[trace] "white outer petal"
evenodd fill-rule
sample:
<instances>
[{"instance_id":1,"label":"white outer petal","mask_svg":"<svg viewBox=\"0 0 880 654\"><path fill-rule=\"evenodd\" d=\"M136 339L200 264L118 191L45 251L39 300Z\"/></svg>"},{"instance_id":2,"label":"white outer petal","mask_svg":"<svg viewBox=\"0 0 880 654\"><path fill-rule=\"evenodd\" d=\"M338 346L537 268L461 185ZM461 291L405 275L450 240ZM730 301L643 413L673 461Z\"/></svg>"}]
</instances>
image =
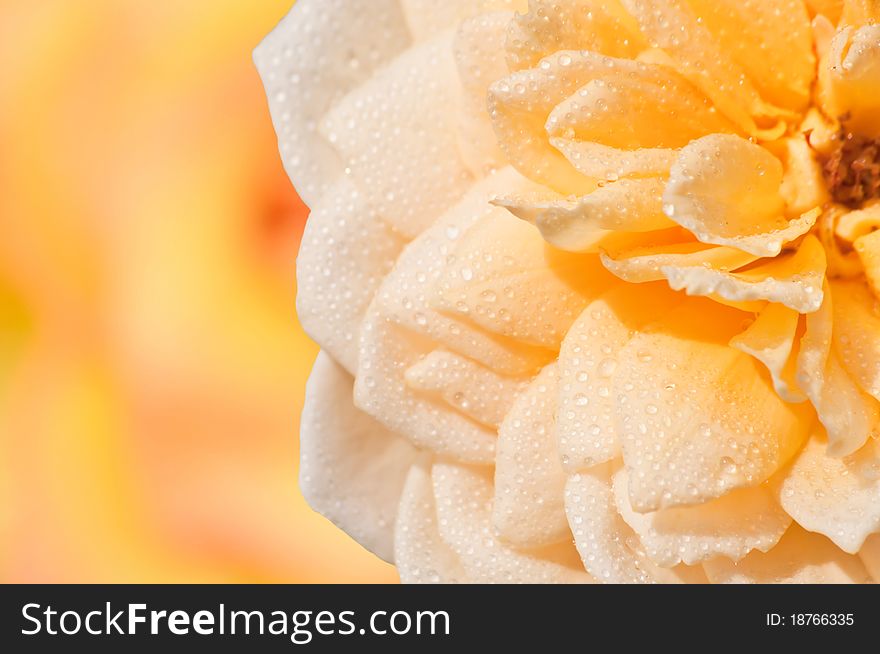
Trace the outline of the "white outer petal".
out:
<instances>
[{"instance_id":1,"label":"white outer petal","mask_svg":"<svg viewBox=\"0 0 880 654\"><path fill-rule=\"evenodd\" d=\"M316 361L307 386L300 431L300 487L306 499L315 510L324 515L365 547L388 561L393 557L393 531L398 505L406 476L418 453L405 439L392 433L370 417L354 407L352 396L353 379L323 351Z\"/></svg>"}]
</instances>

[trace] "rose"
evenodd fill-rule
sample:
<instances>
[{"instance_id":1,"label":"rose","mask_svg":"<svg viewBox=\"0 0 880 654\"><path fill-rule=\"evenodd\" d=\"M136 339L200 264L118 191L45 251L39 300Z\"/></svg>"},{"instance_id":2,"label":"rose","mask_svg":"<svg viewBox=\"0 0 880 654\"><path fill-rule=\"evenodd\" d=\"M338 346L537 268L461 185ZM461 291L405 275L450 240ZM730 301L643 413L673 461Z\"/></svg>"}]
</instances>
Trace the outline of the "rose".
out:
<instances>
[{"instance_id":1,"label":"rose","mask_svg":"<svg viewBox=\"0 0 880 654\"><path fill-rule=\"evenodd\" d=\"M303 416L301 486L313 506L382 557L395 562L404 581L859 582L880 577L880 313L874 291L880 288L880 133L880 7L869 0L838 2L706 0L455 0L302 0L257 51L288 172L312 211L299 258L298 316L324 350L314 367Z\"/></svg>"}]
</instances>

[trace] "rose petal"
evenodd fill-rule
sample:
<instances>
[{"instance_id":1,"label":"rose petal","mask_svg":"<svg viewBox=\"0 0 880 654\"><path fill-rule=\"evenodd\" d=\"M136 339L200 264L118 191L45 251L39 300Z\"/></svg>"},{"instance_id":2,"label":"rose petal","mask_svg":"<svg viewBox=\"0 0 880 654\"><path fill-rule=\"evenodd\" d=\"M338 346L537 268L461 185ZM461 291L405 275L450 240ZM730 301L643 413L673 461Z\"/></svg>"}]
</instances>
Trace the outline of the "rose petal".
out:
<instances>
[{"instance_id":1,"label":"rose petal","mask_svg":"<svg viewBox=\"0 0 880 654\"><path fill-rule=\"evenodd\" d=\"M858 452L845 458L829 457L826 453L826 443L820 432L808 442L780 483L779 496L781 505L803 528L825 535L846 552L857 553L868 536L880 530L880 449L872 439Z\"/></svg>"},{"instance_id":2,"label":"rose petal","mask_svg":"<svg viewBox=\"0 0 880 654\"><path fill-rule=\"evenodd\" d=\"M699 266L680 267L673 265L663 266L661 270L674 290L684 290L688 295L701 296L715 296L737 302L764 300L779 303L801 313L810 313L818 310L823 300L824 293L822 286L826 268L825 250L813 235L807 235L795 252L759 262L752 266L732 273Z\"/></svg>"},{"instance_id":3,"label":"rose petal","mask_svg":"<svg viewBox=\"0 0 880 654\"><path fill-rule=\"evenodd\" d=\"M571 539L563 503L565 478L556 448L555 421L558 370L556 364L551 364L544 369L514 404L500 428L497 447L494 502L492 515L494 526L501 540L521 548L535 548Z\"/></svg>"},{"instance_id":4,"label":"rose petal","mask_svg":"<svg viewBox=\"0 0 880 654\"><path fill-rule=\"evenodd\" d=\"M431 469L441 537L459 557L468 577L476 583L591 583L591 578L582 568L576 552L570 543L550 546L539 550L518 551L496 540L491 517L493 489L491 470L470 468L447 464L436 464Z\"/></svg>"},{"instance_id":5,"label":"rose petal","mask_svg":"<svg viewBox=\"0 0 880 654\"><path fill-rule=\"evenodd\" d=\"M593 472L573 475L568 479L565 489L565 507L577 548L585 567L596 580L602 583L626 584L637 583L705 583L706 579L700 567L677 566L673 568L662 568L647 558L637 536L621 517L615 506L610 479L608 472L597 469Z\"/></svg>"},{"instance_id":6,"label":"rose petal","mask_svg":"<svg viewBox=\"0 0 880 654\"><path fill-rule=\"evenodd\" d=\"M515 376L534 373L552 358L552 352L489 333L436 312L428 304L429 293L442 272L450 249L463 231L487 214L504 211L489 204L488 200L501 187L515 187L519 176L510 168L481 182L455 207L444 215L433 227L407 246L393 270L382 284L367 312L361 331L361 347L355 393L357 405L395 431L409 438L420 447L443 453L464 461L492 463L495 440L494 431L481 426L443 401L409 387L404 374L424 356L441 346L471 359L500 374Z\"/></svg>"},{"instance_id":7,"label":"rose petal","mask_svg":"<svg viewBox=\"0 0 880 654\"><path fill-rule=\"evenodd\" d=\"M814 224L818 214L813 213L791 220L786 219L780 190L783 174L782 164L765 149L737 136L714 134L696 140L681 150L679 157L672 169L664 200L665 211L670 218L692 232L702 242L735 247L759 256L777 256L784 244L805 234Z\"/></svg>"},{"instance_id":8,"label":"rose petal","mask_svg":"<svg viewBox=\"0 0 880 654\"><path fill-rule=\"evenodd\" d=\"M563 154L572 167L584 176L601 180L614 181L623 177L667 177L672 166L675 162L678 154L677 150L666 148L645 148L630 150L624 150L599 143L553 136L550 140L551 145Z\"/></svg>"},{"instance_id":9,"label":"rose petal","mask_svg":"<svg viewBox=\"0 0 880 654\"><path fill-rule=\"evenodd\" d=\"M344 95L369 79L372 73L410 45L410 35L397 0L299 0L278 26L255 50L254 59L265 85L284 165L300 196L310 207L321 198L332 183L343 174L344 164L330 145L317 131L317 123Z\"/></svg>"},{"instance_id":10,"label":"rose petal","mask_svg":"<svg viewBox=\"0 0 880 654\"><path fill-rule=\"evenodd\" d=\"M340 101L327 115L320 129L340 153L354 180L383 218L406 237L414 237L431 225L437 217L458 200L473 183L473 178L462 162L458 146L456 111L459 85L450 32L416 46L406 52Z\"/></svg>"},{"instance_id":11,"label":"rose petal","mask_svg":"<svg viewBox=\"0 0 880 654\"><path fill-rule=\"evenodd\" d=\"M800 216L824 205L831 200L824 177L823 169L818 160L816 151L811 147L804 134L797 134L782 141L778 154L784 169L783 179L780 188L780 194L785 202L787 216Z\"/></svg>"},{"instance_id":12,"label":"rose petal","mask_svg":"<svg viewBox=\"0 0 880 654\"><path fill-rule=\"evenodd\" d=\"M859 553L861 561L873 578L874 582L880 581L880 534L875 534L868 537Z\"/></svg>"},{"instance_id":13,"label":"rose petal","mask_svg":"<svg viewBox=\"0 0 880 654\"><path fill-rule=\"evenodd\" d=\"M660 285L636 286L618 286L591 303L584 311L569 331L562 345L559 358L559 408L556 426L559 453L566 472L572 472L593 467L616 458L621 454L615 423L615 403L612 391L613 378L618 368L617 354L640 328L675 309L683 299Z\"/></svg>"},{"instance_id":14,"label":"rose petal","mask_svg":"<svg viewBox=\"0 0 880 654\"><path fill-rule=\"evenodd\" d=\"M507 29L514 15L510 12L495 12L477 16L463 22L457 32L454 45L456 62L462 89L462 102L459 121L459 145L463 158L471 172L478 178L506 165L506 160L497 140L487 106L488 89L491 83L510 74L504 51Z\"/></svg>"},{"instance_id":15,"label":"rose petal","mask_svg":"<svg viewBox=\"0 0 880 654\"><path fill-rule=\"evenodd\" d=\"M698 242L683 240L687 238L677 230L669 230L667 235L652 234L644 238L651 245L644 245L634 239L629 241L621 240L616 247L608 247L601 255L604 266L616 276L630 283L642 283L667 279L665 269L684 270L699 269L723 273L741 268L755 261L757 257L734 248L727 247L709 246Z\"/></svg>"},{"instance_id":16,"label":"rose petal","mask_svg":"<svg viewBox=\"0 0 880 654\"><path fill-rule=\"evenodd\" d=\"M826 110L835 116L848 115L846 126L849 131L870 138L880 137L880 100L877 96L876 90L880 81L880 25L849 26L839 31L832 40L830 50L823 66L826 72L827 86L824 95Z\"/></svg>"},{"instance_id":17,"label":"rose petal","mask_svg":"<svg viewBox=\"0 0 880 654\"><path fill-rule=\"evenodd\" d=\"M721 46L714 35L703 25L685 0L621 0L626 9L635 16L645 37L656 47L662 49L671 57L679 71L711 99L720 112L749 134L755 135L761 132L754 118L770 118L769 127L775 127L772 121L775 112L763 102L743 69Z\"/></svg>"},{"instance_id":18,"label":"rose petal","mask_svg":"<svg viewBox=\"0 0 880 654\"><path fill-rule=\"evenodd\" d=\"M468 579L457 556L441 538L439 532L430 470L431 464L424 459L412 466L406 481L399 506L394 541L395 563L402 583L409 584L434 583L467 583Z\"/></svg>"},{"instance_id":19,"label":"rose petal","mask_svg":"<svg viewBox=\"0 0 880 654\"><path fill-rule=\"evenodd\" d=\"M834 326L834 346L849 374L854 378L864 391L876 399L880 399L880 307L867 285L860 281L832 283Z\"/></svg>"},{"instance_id":20,"label":"rose petal","mask_svg":"<svg viewBox=\"0 0 880 654\"><path fill-rule=\"evenodd\" d=\"M518 217L537 226L545 240L552 245L566 251L577 252L592 251L595 246L597 233L608 233L604 230L615 230L627 232L644 232L668 228L675 225L662 211L662 197L666 181L659 178L623 179L603 186L588 195L577 197L564 197L552 192L501 197L495 200L495 204L506 208Z\"/></svg>"},{"instance_id":21,"label":"rose petal","mask_svg":"<svg viewBox=\"0 0 880 654\"><path fill-rule=\"evenodd\" d=\"M612 391L617 403L617 427L622 440L624 460L629 475L630 499L635 511L644 512L709 501L736 489L760 485L795 454L806 437L809 424L808 407L783 403L755 359L726 345L742 324L743 313L719 305L692 300L636 336L622 349Z\"/></svg>"},{"instance_id":22,"label":"rose petal","mask_svg":"<svg viewBox=\"0 0 880 654\"><path fill-rule=\"evenodd\" d=\"M869 579L868 573L857 557L843 553L822 536L805 531L793 524L776 546L767 553L754 552L737 563L720 557L707 562L703 565L711 583L752 584L824 584L863 583Z\"/></svg>"},{"instance_id":23,"label":"rose petal","mask_svg":"<svg viewBox=\"0 0 880 654\"><path fill-rule=\"evenodd\" d=\"M867 235L859 237L853 244L861 262L867 279L875 296L880 298L880 231L876 231Z\"/></svg>"},{"instance_id":24,"label":"rose petal","mask_svg":"<svg viewBox=\"0 0 880 654\"><path fill-rule=\"evenodd\" d=\"M530 0L528 12L517 16L510 26L507 43L508 56L514 71L536 67L542 58L562 50L582 50L596 52L609 56L634 59L646 46L635 21L623 8L618 0L572 0L562 3L555 0Z\"/></svg>"},{"instance_id":25,"label":"rose petal","mask_svg":"<svg viewBox=\"0 0 880 654\"><path fill-rule=\"evenodd\" d=\"M487 330L522 342L557 350L566 332L588 302L617 281L605 270L597 256L567 253L548 246L536 229L499 208L482 219L465 233L453 249L430 302L435 309L471 322Z\"/></svg>"},{"instance_id":26,"label":"rose petal","mask_svg":"<svg viewBox=\"0 0 880 654\"><path fill-rule=\"evenodd\" d=\"M875 0L843 0L843 12L841 18L841 24L858 26L868 23L875 23L880 20L880 9Z\"/></svg>"},{"instance_id":27,"label":"rose petal","mask_svg":"<svg viewBox=\"0 0 880 654\"><path fill-rule=\"evenodd\" d=\"M839 21L844 1L845 0L805 0L805 3L810 12L811 18L821 14L835 24Z\"/></svg>"},{"instance_id":28,"label":"rose petal","mask_svg":"<svg viewBox=\"0 0 880 654\"><path fill-rule=\"evenodd\" d=\"M816 64L813 52L813 36L808 13L802 0L687 0L701 25L709 31L722 52L731 57L742 69L761 96L774 105L794 110L803 110L809 101Z\"/></svg>"},{"instance_id":29,"label":"rose petal","mask_svg":"<svg viewBox=\"0 0 880 654\"><path fill-rule=\"evenodd\" d=\"M509 412L516 398L524 391L529 382L521 378L502 376L462 356L442 350L435 350L406 370L405 377L408 387L424 392L437 394L450 405L477 421L490 427L498 428Z\"/></svg>"},{"instance_id":30,"label":"rose petal","mask_svg":"<svg viewBox=\"0 0 880 654\"><path fill-rule=\"evenodd\" d=\"M630 75L639 75L648 65L625 59L615 59L587 51L564 51L545 58L537 68L518 72L491 85L489 92L489 109L500 146L510 162L528 177L562 194L584 195L596 189L596 182L589 177L599 178L603 175L584 175L575 170L580 158L580 154L568 155L555 138L552 147L546 129L547 119L556 106L592 80L608 80ZM594 166L606 163L638 170L653 169L673 159L660 153L651 154L646 160L640 160L638 153L624 152L598 144L599 156ZM600 172L611 174L611 168L606 167ZM629 159L620 162L621 156ZM661 173L668 172L668 166Z\"/></svg>"},{"instance_id":31,"label":"rose petal","mask_svg":"<svg viewBox=\"0 0 880 654\"><path fill-rule=\"evenodd\" d=\"M631 507L628 497L628 478L625 469L614 474L613 487L616 505L624 520L638 535L649 558L658 565L667 568L682 563L696 565L717 556L724 556L737 562L753 550L767 551L776 545L791 523L791 519L779 506L766 486L739 489L712 501L697 506L667 509L651 513L636 513Z\"/></svg>"},{"instance_id":32,"label":"rose petal","mask_svg":"<svg viewBox=\"0 0 880 654\"><path fill-rule=\"evenodd\" d=\"M393 559L393 527L405 479L417 455L415 449L404 439L390 432L370 417L355 408L352 399L352 377L325 353L320 353L308 381L300 429L300 488L312 508L324 515L365 547L388 561Z\"/></svg>"},{"instance_id":33,"label":"rose petal","mask_svg":"<svg viewBox=\"0 0 880 654\"><path fill-rule=\"evenodd\" d=\"M481 13L504 10L509 11L524 11L527 5L527 0L444 0L440 3L435 0L400 0L412 32L417 40L426 40L449 28L457 27L462 21L470 17Z\"/></svg>"},{"instance_id":34,"label":"rose petal","mask_svg":"<svg viewBox=\"0 0 880 654\"><path fill-rule=\"evenodd\" d=\"M796 379L796 357L791 356L798 335L799 313L779 304L769 303L747 330L730 340L730 346L749 354L765 365L773 378L774 388L781 398L788 402L804 402L807 398L798 386Z\"/></svg>"},{"instance_id":35,"label":"rose petal","mask_svg":"<svg viewBox=\"0 0 880 654\"><path fill-rule=\"evenodd\" d=\"M341 177L326 193L324 198L315 205L307 221L297 260L297 316L304 330L352 374L357 370L359 328L367 308L382 280L390 271L404 244L402 239L388 228L349 179Z\"/></svg>"}]
</instances>

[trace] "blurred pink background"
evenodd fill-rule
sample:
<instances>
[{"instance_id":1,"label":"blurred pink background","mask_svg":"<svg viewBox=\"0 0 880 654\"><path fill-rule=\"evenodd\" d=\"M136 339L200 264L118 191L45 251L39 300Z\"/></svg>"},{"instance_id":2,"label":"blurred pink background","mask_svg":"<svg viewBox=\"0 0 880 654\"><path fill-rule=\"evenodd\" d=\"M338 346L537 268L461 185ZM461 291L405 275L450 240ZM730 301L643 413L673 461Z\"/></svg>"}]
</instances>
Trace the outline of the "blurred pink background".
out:
<instances>
[{"instance_id":1,"label":"blurred pink background","mask_svg":"<svg viewBox=\"0 0 880 654\"><path fill-rule=\"evenodd\" d=\"M307 507L297 488L297 428L305 381L317 350L299 328L294 311L296 252L306 213L282 170L261 86L249 53L291 6L291 0L187 0L181 3L140 0L0 0L0 495L0 562L4 582L394 582L396 573Z\"/></svg>"}]
</instances>

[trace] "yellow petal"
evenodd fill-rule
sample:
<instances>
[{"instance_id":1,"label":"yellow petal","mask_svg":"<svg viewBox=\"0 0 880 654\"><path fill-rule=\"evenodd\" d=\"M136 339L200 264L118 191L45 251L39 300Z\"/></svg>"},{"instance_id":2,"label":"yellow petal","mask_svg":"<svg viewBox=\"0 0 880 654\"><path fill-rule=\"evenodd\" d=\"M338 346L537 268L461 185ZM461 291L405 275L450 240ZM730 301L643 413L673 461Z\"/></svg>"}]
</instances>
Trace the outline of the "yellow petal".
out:
<instances>
[{"instance_id":1,"label":"yellow petal","mask_svg":"<svg viewBox=\"0 0 880 654\"><path fill-rule=\"evenodd\" d=\"M305 331L352 374L357 370L359 328L368 307L383 278L388 274L405 244L371 208L363 194L347 178L342 177L314 207L306 223L297 260L297 315Z\"/></svg>"},{"instance_id":2,"label":"yellow petal","mask_svg":"<svg viewBox=\"0 0 880 654\"><path fill-rule=\"evenodd\" d=\"M491 470L436 463L431 470L439 529L442 539L458 556L469 579L476 583L591 583L592 579L582 568L576 552L570 542L525 552L513 549L496 538L491 520L493 489Z\"/></svg>"},{"instance_id":3,"label":"yellow petal","mask_svg":"<svg viewBox=\"0 0 880 654\"><path fill-rule=\"evenodd\" d=\"M499 427L516 399L528 383L528 379L500 375L465 357L443 350L435 350L406 370L405 379L410 388L427 393L436 394L451 406L484 425L495 428Z\"/></svg>"},{"instance_id":4,"label":"yellow petal","mask_svg":"<svg viewBox=\"0 0 880 654\"><path fill-rule=\"evenodd\" d=\"M614 474L613 487L616 505L624 520L638 535L649 558L658 565L666 568L680 564L695 565L720 555L737 562L753 550L767 551L776 545L791 523L791 519L779 506L766 486L738 489L718 499L697 506L672 508L650 513L636 513L629 504L627 475L624 469Z\"/></svg>"},{"instance_id":5,"label":"yellow petal","mask_svg":"<svg viewBox=\"0 0 880 654\"><path fill-rule=\"evenodd\" d=\"M841 20L841 25L850 25L859 26L868 23L874 23L880 21L880 7L876 0L843 0L843 10Z\"/></svg>"},{"instance_id":6,"label":"yellow petal","mask_svg":"<svg viewBox=\"0 0 880 654\"><path fill-rule=\"evenodd\" d=\"M501 540L521 548L535 548L571 539L563 503L565 477L556 447L555 428L555 416L557 403L558 373L556 364L551 364L544 369L515 403L499 429L496 461L494 502L492 514L494 526Z\"/></svg>"},{"instance_id":7,"label":"yellow petal","mask_svg":"<svg viewBox=\"0 0 880 654\"><path fill-rule=\"evenodd\" d=\"M664 198L664 208L671 219L694 233L698 240L708 243L732 246L760 256L777 256L784 244L801 236L812 228L818 214L811 214L790 220L785 217L785 207L780 192L783 174L782 164L765 149L737 136L714 134L697 140L683 148L673 168Z\"/></svg>"},{"instance_id":8,"label":"yellow petal","mask_svg":"<svg viewBox=\"0 0 880 654\"><path fill-rule=\"evenodd\" d=\"M457 554L441 539L437 523L437 516L430 470L430 461L424 459L412 467L405 484L399 508L394 541L395 565L403 584L469 583Z\"/></svg>"},{"instance_id":9,"label":"yellow petal","mask_svg":"<svg viewBox=\"0 0 880 654\"><path fill-rule=\"evenodd\" d=\"M705 583L706 579L700 567L677 566L669 569L658 566L647 557L637 536L621 517L615 505L609 473L597 468L594 472L573 475L567 481L565 491L565 507L575 542L585 567L596 580L602 583L626 584L641 583Z\"/></svg>"},{"instance_id":10,"label":"yellow petal","mask_svg":"<svg viewBox=\"0 0 880 654\"><path fill-rule=\"evenodd\" d=\"M545 240L556 247L573 252L592 251L597 241L597 233L604 235L607 230L630 232L641 232L667 228L674 225L662 211L662 196L666 181L660 178L624 179L602 186L592 193L579 197L563 197L551 192L502 197L495 200L494 204L505 207L518 217L537 226Z\"/></svg>"},{"instance_id":11,"label":"yellow petal","mask_svg":"<svg viewBox=\"0 0 880 654\"><path fill-rule=\"evenodd\" d=\"M321 130L341 155L355 182L384 219L404 236L412 238L423 231L470 188L474 178L462 161L458 144L457 106L459 81L453 55L452 32L415 46L341 100L325 118Z\"/></svg>"},{"instance_id":12,"label":"yellow petal","mask_svg":"<svg viewBox=\"0 0 880 654\"><path fill-rule=\"evenodd\" d=\"M780 195L784 199L788 216L799 216L825 204L831 200L825 181L822 168L815 152L802 133L783 140L779 156L784 168L783 178L780 189Z\"/></svg>"},{"instance_id":13,"label":"yellow petal","mask_svg":"<svg viewBox=\"0 0 880 654\"><path fill-rule=\"evenodd\" d=\"M868 537L859 553L859 557L866 568L873 578L875 584L880 578L880 534L874 534Z\"/></svg>"},{"instance_id":14,"label":"yellow petal","mask_svg":"<svg viewBox=\"0 0 880 654\"><path fill-rule=\"evenodd\" d=\"M839 21L843 10L844 0L806 0L805 4L809 10L812 17L819 15L823 15L830 21L835 24Z\"/></svg>"},{"instance_id":15,"label":"yellow petal","mask_svg":"<svg viewBox=\"0 0 880 654\"><path fill-rule=\"evenodd\" d=\"M822 288L826 265L824 249L814 236L808 235L794 252L758 262L753 265L735 272L726 272L710 268L694 266L689 267L665 266L661 269L674 290L685 290L689 295L706 296L716 295L731 301L742 302L761 300L778 303L801 313L809 313L818 310L823 300L824 292Z\"/></svg>"},{"instance_id":16,"label":"yellow petal","mask_svg":"<svg viewBox=\"0 0 880 654\"><path fill-rule=\"evenodd\" d=\"M709 100L673 69L663 65L639 63L634 66L630 65L626 75L610 75L591 80L554 108L547 119L546 130L550 137L598 143L623 150L678 148L707 133L734 132L734 127L714 110Z\"/></svg>"},{"instance_id":17,"label":"yellow petal","mask_svg":"<svg viewBox=\"0 0 880 654\"><path fill-rule=\"evenodd\" d=\"M819 308L816 312L806 315L805 319L806 327L805 332L800 342L800 349L798 355L796 379L799 385L817 407L824 382L824 370L831 351L833 324L832 297L829 284L826 280L823 284L823 301Z\"/></svg>"},{"instance_id":18,"label":"yellow petal","mask_svg":"<svg viewBox=\"0 0 880 654\"><path fill-rule=\"evenodd\" d=\"M265 85L284 165L300 196L310 206L317 202L333 182L344 174L344 163L328 142L318 133L317 125L342 96L364 83L380 68L409 46L411 38L397 0L299 0L280 24L255 50L254 59Z\"/></svg>"},{"instance_id":19,"label":"yellow petal","mask_svg":"<svg viewBox=\"0 0 880 654\"><path fill-rule=\"evenodd\" d=\"M635 245L638 242L621 240L618 247L602 252L602 259L604 266L615 275L628 282L640 283L667 279L666 269L682 270L695 269L723 273L740 268L755 261L756 256L734 248L713 246L693 241L683 240L686 236L670 232L669 243L655 243L661 239L653 235L643 240L655 242L648 245Z\"/></svg>"},{"instance_id":20,"label":"yellow petal","mask_svg":"<svg viewBox=\"0 0 880 654\"><path fill-rule=\"evenodd\" d=\"M864 137L873 138L880 137L880 99L876 91L880 82L880 25L872 24L859 27L850 26L839 31L832 41L830 50L823 65L825 72L823 79L828 86L823 87L826 109L833 116L847 115L846 128Z\"/></svg>"},{"instance_id":21,"label":"yellow petal","mask_svg":"<svg viewBox=\"0 0 880 654\"><path fill-rule=\"evenodd\" d=\"M737 489L760 485L793 456L807 436L811 415L804 406L787 404L779 398L759 363L726 343L740 330L744 314L708 301L691 300L667 317L636 335L621 351L613 391L617 404L617 423L629 478L630 501L637 512L644 512L705 502Z\"/></svg>"},{"instance_id":22,"label":"yellow petal","mask_svg":"<svg viewBox=\"0 0 880 654\"><path fill-rule=\"evenodd\" d=\"M825 535L846 552L857 553L870 534L880 531L880 448L873 439L855 454L844 458L829 457L826 452L826 443L820 431L808 442L780 483L779 500L786 512L805 529Z\"/></svg>"},{"instance_id":23,"label":"yellow petal","mask_svg":"<svg viewBox=\"0 0 880 654\"><path fill-rule=\"evenodd\" d=\"M874 293L875 297L880 297L880 231L876 231L872 233L858 238L854 243L854 248L858 255L864 269L865 275Z\"/></svg>"},{"instance_id":24,"label":"yellow petal","mask_svg":"<svg viewBox=\"0 0 880 654\"><path fill-rule=\"evenodd\" d=\"M530 0L528 12L517 16L515 21L510 25L507 48L509 59L514 70L520 70L535 67L542 58L562 50L585 50L622 58L635 58L645 46L635 21L623 8L618 0L572 0L562 3L555 0Z\"/></svg>"},{"instance_id":25,"label":"yellow petal","mask_svg":"<svg viewBox=\"0 0 880 654\"><path fill-rule=\"evenodd\" d=\"M604 268L596 255L566 253L547 245L536 229L500 208L493 209L462 236L448 259L443 273L435 287L431 305L436 309L473 323L491 332L523 342L556 350L571 325L589 301L617 282Z\"/></svg>"},{"instance_id":26,"label":"yellow petal","mask_svg":"<svg viewBox=\"0 0 880 654\"><path fill-rule=\"evenodd\" d=\"M834 346L844 366L865 392L876 399L880 399L880 307L867 285L860 281L833 283Z\"/></svg>"},{"instance_id":27,"label":"yellow petal","mask_svg":"<svg viewBox=\"0 0 880 654\"><path fill-rule=\"evenodd\" d=\"M411 444L354 407L352 395L353 378L326 354L321 352L314 366L307 386L300 431L300 488L312 508L324 515L365 547L390 562L393 555L393 532L398 506L409 469L416 460L417 452Z\"/></svg>"},{"instance_id":28,"label":"yellow petal","mask_svg":"<svg viewBox=\"0 0 880 654\"><path fill-rule=\"evenodd\" d=\"M720 112L747 133L754 135L760 132L755 118L768 118L768 127L774 127L772 107L767 107L739 64L721 47L716 38L698 19L685 0L622 0L622 4L636 17L643 33L649 41L669 55L680 72L711 99Z\"/></svg>"},{"instance_id":29,"label":"yellow petal","mask_svg":"<svg viewBox=\"0 0 880 654\"><path fill-rule=\"evenodd\" d=\"M676 308L684 299L660 285L629 286L623 285L613 289L589 305L571 328L562 344L559 357L559 405L556 428L559 452L566 472L574 472L607 462L621 455L615 422L615 401L612 391L613 379L619 364L616 356L639 329Z\"/></svg>"},{"instance_id":30,"label":"yellow petal","mask_svg":"<svg viewBox=\"0 0 880 654\"><path fill-rule=\"evenodd\" d=\"M804 530L793 524L777 545L767 553L754 552L738 563L720 557L703 564L711 583L750 584L838 584L863 583L869 579L868 573L857 557L843 553L824 537Z\"/></svg>"},{"instance_id":31,"label":"yellow petal","mask_svg":"<svg viewBox=\"0 0 880 654\"><path fill-rule=\"evenodd\" d=\"M687 0L701 24L711 32L721 51L727 54L740 66L761 96L774 105L794 110L803 110L809 101L811 86L815 72L815 59L813 53L813 38L809 16L802 0Z\"/></svg>"},{"instance_id":32,"label":"yellow petal","mask_svg":"<svg viewBox=\"0 0 880 654\"><path fill-rule=\"evenodd\" d=\"M794 345L798 336L799 313L780 304L770 303L758 316L755 321L748 329L731 340L729 345L754 357L766 366L772 377L775 389L781 398L788 402L803 402L807 398L798 386L795 378L796 372L796 357L792 356Z\"/></svg>"}]
</instances>

